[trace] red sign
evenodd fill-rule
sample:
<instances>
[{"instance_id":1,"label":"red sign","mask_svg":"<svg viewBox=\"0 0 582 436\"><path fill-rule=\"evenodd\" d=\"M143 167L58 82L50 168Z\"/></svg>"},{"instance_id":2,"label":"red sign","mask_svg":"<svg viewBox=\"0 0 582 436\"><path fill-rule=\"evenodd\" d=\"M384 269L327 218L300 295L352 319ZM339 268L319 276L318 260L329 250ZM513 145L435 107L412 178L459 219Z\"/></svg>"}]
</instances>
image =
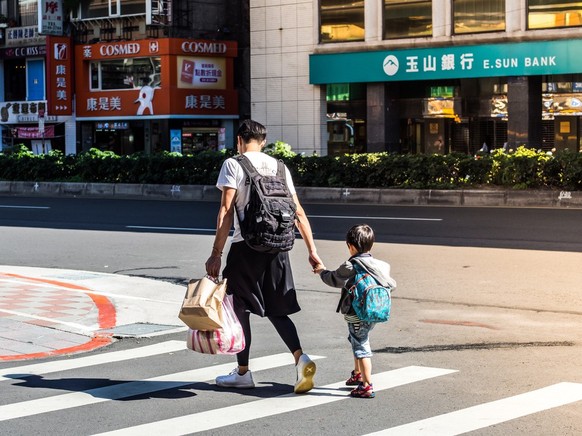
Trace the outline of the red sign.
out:
<instances>
[{"instance_id":1,"label":"red sign","mask_svg":"<svg viewBox=\"0 0 582 436\"><path fill-rule=\"evenodd\" d=\"M54 125L44 126L44 133L37 127L16 127L17 133L17 137L21 139L30 139L55 138L55 129Z\"/></svg>"},{"instance_id":2,"label":"red sign","mask_svg":"<svg viewBox=\"0 0 582 436\"><path fill-rule=\"evenodd\" d=\"M74 91L72 70L73 66L72 58L73 52L71 38L67 37L47 36L46 40L47 46L47 86L48 114L53 115L72 115L73 93Z\"/></svg>"},{"instance_id":3,"label":"red sign","mask_svg":"<svg viewBox=\"0 0 582 436\"><path fill-rule=\"evenodd\" d=\"M161 38L140 40L77 45L75 49L76 75L76 114L79 119L88 118L103 120L143 116L165 118L169 115L204 116L238 116L238 93L234 86L234 59L237 55L237 44L233 41L220 42L201 40L191 40L176 38ZM91 65L101 65L115 59L148 58L156 58L160 65L159 80L154 84L135 84L131 87L120 89L91 89Z\"/></svg>"}]
</instances>

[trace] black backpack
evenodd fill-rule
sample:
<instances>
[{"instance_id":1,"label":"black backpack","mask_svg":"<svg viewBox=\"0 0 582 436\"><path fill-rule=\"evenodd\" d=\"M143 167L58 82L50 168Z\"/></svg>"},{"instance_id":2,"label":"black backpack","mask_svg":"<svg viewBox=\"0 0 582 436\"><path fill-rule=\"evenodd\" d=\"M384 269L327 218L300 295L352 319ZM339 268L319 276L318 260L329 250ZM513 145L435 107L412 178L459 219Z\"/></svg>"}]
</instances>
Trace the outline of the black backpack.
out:
<instances>
[{"instance_id":1,"label":"black backpack","mask_svg":"<svg viewBox=\"0 0 582 436\"><path fill-rule=\"evenodd\" d=\"M250 194L249 201L245 208L245 218L241 221L239 216L241 233L248 246L257 251L268 253L276 253L292 250L295 238L296 206L291 195L286 182L285 168L283 162L279 159L276 176L261 176L246 156L240 155L235 157L247 175L246 184L250 186Z\"/></svg>"}]
</instances>

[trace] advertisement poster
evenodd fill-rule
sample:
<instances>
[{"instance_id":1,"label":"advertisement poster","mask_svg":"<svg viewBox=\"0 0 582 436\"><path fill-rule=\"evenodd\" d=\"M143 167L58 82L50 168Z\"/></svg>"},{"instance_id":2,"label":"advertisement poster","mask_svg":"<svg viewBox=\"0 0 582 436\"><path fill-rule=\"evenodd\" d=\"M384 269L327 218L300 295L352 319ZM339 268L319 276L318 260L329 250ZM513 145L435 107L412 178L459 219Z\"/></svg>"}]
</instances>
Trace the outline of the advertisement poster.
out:
<instances>
[{"instance_id":1,"label":"advertisement poster","mask_svg":"<svg viewBox=\"0 0 582 436\"><path fill-rule=\"evenodd\" d=\"M207 57L209 58L177 56L178 68L178 88L189 89L195 88L198 89L226 89L226 64L224 58Z\"/></svg>"}]
</instances>

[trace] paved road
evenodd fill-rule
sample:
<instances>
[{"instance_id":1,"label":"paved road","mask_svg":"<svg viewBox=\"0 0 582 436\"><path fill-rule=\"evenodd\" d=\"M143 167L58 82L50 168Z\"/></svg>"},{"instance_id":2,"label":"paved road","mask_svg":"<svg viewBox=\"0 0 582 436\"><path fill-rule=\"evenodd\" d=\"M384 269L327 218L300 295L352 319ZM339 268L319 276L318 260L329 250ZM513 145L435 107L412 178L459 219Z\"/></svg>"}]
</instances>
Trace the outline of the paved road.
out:
<instances>
[{"instance_id":1,"label":"paved road","mask_svg":"<svg viewBox=\"0 0 582 436\"><path fill-rule=\"evenodd\" d=\"M534 249L582 252L582 234L579 230L579 224L582 220L582 209L489 208L421 206L385 206L319 203L321 204L304 204L318 239L343 240L346 231L354 222L367 221L375 227L379 242L428 244L437 245ZM0 226L19 227L147 232L181 234L208 234L214 231L216 218L217 204L212 202L153 201L74 198L0 197Z\"/></svg>"},{"instance_id":2,"label":"paved road","mask_svg":"<svg viewBox=\"0 0 582 436\"><path fill-rule=\"evenodd\" d=\"M512 214L502 209L487 218L491 224L490 247L435 243L454 230L454 222L435 230L432 226L462 217L455 208L371 208L379 217L395 217L397 209L406 212L400 218L436 218L444 221L377 220L387 233L409 242L378 242L373 252L391 262L399 287L394 296L394 318L373 333L374 365L378 397L371 401L347 399L341 385L352 365L342 320L334 312L338 292L324 287L309 271L302 243L291 252L302 311L295 316L305 350L318 358L317 391L302 397L288 396L294 381L293 365L276 356L286 350L267 321L253 317L254 335L252 353L258 389L247 392L224 392L211 383L216 374L227 372L234 366L231 356L204 356L184 350L184 332L146 338L124 338L88 353L26 361L0 363L0 419L7 434L95 434L127 428L127 434L181 434L204 430L209 434L368 434L390 428L389 434L418 434L421 428L447 435L472 431L482 435L545 434L573 435L582 433L582 374L579 366L582 332L580 293L582 254L574 234L571 243L563 238L551 252L535 249L541 238L532 230L560 222L560 231L571 232L577 223L566 215L546 215L546 210L532 210L522 216L531 230L519 241L507 241ZM185 213L167 202L138 202L129 209L132 217L167 229L127 229L126 210L118 203L97 202L54 215L50 224L28 215L35 225L19 227L0 222L0 264L3 272L31 276L34 271L9 267L13 265L49 268L50 278L91 288L111 273L120 279L162 283L169 288L154 297L159 300L178 298L188 277L200 276L213 239L209 232L171 229L166 227L204 228L215 212L197 203ZM346 257L340 230L360 217L324 226L316 221L319 251L328 265L336 265ZM126 297L139 295L142 289L126 285L108 294L116 309L131 310L135 303ZM477 240L470 226L457 224L459 241ZM335 205L309 205L311 215L327 215ZM112 226L102 230L82 230L84 217L92 216L93 226ZM55 268L66 268L79 275L75 280ZM88 282L79 269L96 275L94 283ZM523 245L529 249L505 248L503 244ZM480 215L477 209L470 217L478 222ZM106 218L119 222L114 227ZM352 217L353 209L342 214ZM150 322L164 324L163 318Z\"/></svg>"}]
</instances>

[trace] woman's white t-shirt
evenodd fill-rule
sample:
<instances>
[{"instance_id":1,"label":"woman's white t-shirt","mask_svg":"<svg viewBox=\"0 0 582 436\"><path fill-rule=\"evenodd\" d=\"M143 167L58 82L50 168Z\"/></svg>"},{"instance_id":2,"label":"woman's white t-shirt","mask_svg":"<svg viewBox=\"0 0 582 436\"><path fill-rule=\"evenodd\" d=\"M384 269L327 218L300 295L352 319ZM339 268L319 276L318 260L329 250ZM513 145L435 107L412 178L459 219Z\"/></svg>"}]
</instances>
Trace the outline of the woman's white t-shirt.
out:
<instances>
[{"instance_id":1,"label":"woman's white t-shirt","mask_svg":"<svg viewBox=\"0 0 582 436\"><path fill-rule=\"evenodd\" d=\"M235 212L234 226L233 243L243 241L240 229L238 218L244 219L244 209L249 200L250 192L250 185L245 185L246 175L240 164L233 158L228 158L224 162L220 171L216 185L221 191L226 187L236 189L235 204L238 214ZM277 174L277 159L262 152L247 152L243 154L248 158L259 173L264 176L273 176ZM288 189L293 196L296 192L289 170L285 166L285 172Z\"/></svg>"}]
</instances>

